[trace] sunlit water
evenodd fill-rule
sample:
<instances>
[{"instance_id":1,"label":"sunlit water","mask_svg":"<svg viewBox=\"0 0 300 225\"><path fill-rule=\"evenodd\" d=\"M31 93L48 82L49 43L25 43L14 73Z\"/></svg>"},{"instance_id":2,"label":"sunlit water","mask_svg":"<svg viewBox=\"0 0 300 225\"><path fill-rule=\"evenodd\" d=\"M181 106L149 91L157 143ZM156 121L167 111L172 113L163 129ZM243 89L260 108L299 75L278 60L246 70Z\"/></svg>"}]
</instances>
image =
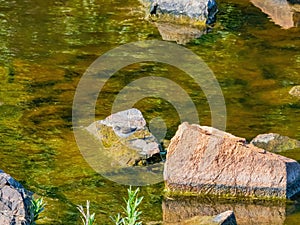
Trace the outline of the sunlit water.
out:
<instances>
[{"instance_id":1,"label":"sunlit water","mask_svg":"<svg viewBox=\"0 0 300 225\"><path fill-rule=\"evenodd\" d=\"M110 223L109 216L114 215L121 210L127 187L111 182L92 170L82 156L75 142L72 130L72 101L79 79L91 63L101 55L119 45L141 40L161 39L154 25L144 20L144 12L137 1L75 0L46 1L42 0L12 1L0 0L0 149L0 168L17 179L28 189L45 198L47 207L39 224L76 224L80 221L76 206L90 200L99 225ZM300 28L283 29L271 22L266 15L247 1L226 0L219 2L218 24L212 32L185 46L201 57L210 67L219 81L225 98L227 110L227 131L236 135L245 137L249 140L260 133L275 132L300 140L300 101L288 95L288 91L294 85L300 84ZM99 97L96 112L97 119L102 119L109 115L113 99L125 85L137 78L151 75L168 77L182 86L194 101L198 108L200 124L209 125L211 121L208 103L200 88L184 73L173 67L155 63L142 63L126 67L114 75ZM168 129L166 138L170 139L175 132L179 123L179 119L175 110L170 104L162 99L149 98L136 103L135 107L141 110L148 121L158 116L164 119ZM142 188L142 194L145 198L141 207L144 221L162 221L162 197L163 183ZM294 224L300 220L300 207L296 205L288 213L285 224ZM300 152L295 151L284 154L300 161Z\"/></svg>"}]
</instances>

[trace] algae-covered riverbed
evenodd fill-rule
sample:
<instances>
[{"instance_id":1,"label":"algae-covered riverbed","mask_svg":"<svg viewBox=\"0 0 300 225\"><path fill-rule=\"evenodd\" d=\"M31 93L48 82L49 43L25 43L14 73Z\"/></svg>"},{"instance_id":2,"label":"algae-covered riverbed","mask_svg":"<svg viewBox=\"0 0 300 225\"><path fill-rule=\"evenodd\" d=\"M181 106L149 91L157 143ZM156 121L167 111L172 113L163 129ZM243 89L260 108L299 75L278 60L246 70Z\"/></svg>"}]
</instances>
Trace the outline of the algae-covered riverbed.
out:
<instances>
[{"instance_id":1,"label":"algae-covered riverbed","mask_svg":"<svg viewBox=\"0 0 300 225\"><path fill-rule=\"evenodd\" d=\"M42 0L10 1L0 0L0 160L0 168L18 180L27 188L44 197L47 205L39 224L79 224L80 220L76 205L91 201L92 211L96 213L97 224L110 224L109 216L114 215L121 210L127 187L108 180L93 170L84 159L75 141L72 128L72 103L77 84L86 70L99 56L120 45L136 41L151 40L161 40L159 33L154 25L144 19L144 12L137 1L101 0L69 0L47 1ZM219 6L218 21L212 32L184 46L201 57L214 73L223 91L227 110L227 123L226 130L232 134L250 139L261 133L274 132L300 140L300 100L287 94L292 87L300 84L300 29L296 27L288 29L283 29L249 1L223 0L218 2ZM210 109L205 96L197 85L185 73L174 67L157 63L148 62L129 66L117 72L103 90L96 108L96 119L102 119L109 115L114 98L124 86L138 77L155 76L165 77L178 83L189 95L198 109L200 124L211 125ZM174 134L179 123L178 115L170 103L158 98L147 98L136 103L135 107L141 110L147 120L158 117L162 118L168 128L166 138L170 139ZM162 200L163 182L141 188L141 195L145 196L141 207L143 221L163 221L162 205L168 204ZM296 204L291 206L270 206L259 202L257 210L254 204L235 203L234 207L257 212L262 211L267 218L280 217L280 224L296 224L300 219L300 206ZM300 152L295 150L282 154L300 161ZM200 206L201 200L193 200L190 205ZM259 224L256 220L251 224Z\"/></svg>"}]
</instances>

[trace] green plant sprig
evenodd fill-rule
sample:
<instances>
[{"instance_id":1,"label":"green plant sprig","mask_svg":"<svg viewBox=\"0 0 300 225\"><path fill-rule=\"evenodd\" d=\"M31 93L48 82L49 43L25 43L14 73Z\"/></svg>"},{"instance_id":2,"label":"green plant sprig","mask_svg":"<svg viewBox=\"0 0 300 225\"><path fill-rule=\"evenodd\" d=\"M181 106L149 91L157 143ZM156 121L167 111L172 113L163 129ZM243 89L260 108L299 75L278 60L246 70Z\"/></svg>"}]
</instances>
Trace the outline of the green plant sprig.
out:
<instances>
[{"instance_id":1,"label":"green plant sprig","mask_svg":"<svg viewBox=\"0 0 300 225\"><path fill-rule=\"evenodd\" d=\"M43 202L43 198L41 197L42 198L34 199L34 197L31 201L30 210L30 212L32 216L31 225L35 225L37 220L39 219L40 213L44 211L44 207L47 205Z\"/></svg>"},{"instance_id":2,"label":"green plant sprig","mask_svg":"<svg viewBox=\"0 0 300 225\"><path fill-rule=\"evenodd\" d=\"M81 218L83 223L83 225L93 225L95 221L95 213L91 214L90 213L90 203L87 199L86 206L86 212L85 212L83 207L82 205L78 205L77 208L81 214Z\"/></svg>"},{"instance_id":3,"label":"green plant sprig","mask_svg":"<svg viewBox=\"0 0 300 225\"><path fill-rule=\"evenodd\" d=\"M139 188L135 189L137 190L132 190L130 185L130 188L127 190L128 194L128 200L124 198L124 200L126 204L126 208L124 207L122 207L126 215L125 217L121 217L120 213L115 216L116 217L111 217L111 218L114 222L117 225L140 225L143 223L140 221L140 216L142 213L142 211L139 211L138 207L142 201L143 199L143 197L138 197Z\"/></svg>"}]
</instances>

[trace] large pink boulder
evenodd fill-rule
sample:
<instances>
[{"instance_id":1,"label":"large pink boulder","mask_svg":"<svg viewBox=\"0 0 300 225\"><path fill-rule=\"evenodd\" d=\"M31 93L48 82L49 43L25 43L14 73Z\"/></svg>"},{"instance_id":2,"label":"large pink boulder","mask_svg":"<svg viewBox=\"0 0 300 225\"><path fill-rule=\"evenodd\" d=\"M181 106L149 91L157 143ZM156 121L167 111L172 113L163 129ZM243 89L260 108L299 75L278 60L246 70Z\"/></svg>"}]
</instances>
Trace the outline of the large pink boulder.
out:
<instances>
[{"instance_id":1,"label":"large pink boulder","mask_svg":"<svg viewBox=\"0 0 300 225\"><path fill-rule=\"evenodd\" d=\"M225 132L209 127L197 125L190 125L187 123L182 123L179 127L168 148L168 152L164 172L164 178L167 190L178 192L188 192L200 194L225 195L248 197L262 197L289 198L296 194L300 191L300 165L294 160L266 151L251 144L246 144L245 139L237 137Z\"/></svg>"}]
</instances>

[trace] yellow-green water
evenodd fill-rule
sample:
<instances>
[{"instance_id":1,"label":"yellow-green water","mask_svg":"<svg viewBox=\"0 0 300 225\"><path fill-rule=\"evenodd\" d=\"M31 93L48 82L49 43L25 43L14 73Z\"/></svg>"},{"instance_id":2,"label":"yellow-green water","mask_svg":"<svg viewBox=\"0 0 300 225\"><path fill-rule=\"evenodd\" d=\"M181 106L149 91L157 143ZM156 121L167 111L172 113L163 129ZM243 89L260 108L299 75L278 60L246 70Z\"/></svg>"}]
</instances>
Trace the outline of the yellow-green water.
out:
<instances>
[{"instance_id":1,"label":"yellow-green water","mask_svg":"<svg viewBox=\"0 0 300 225\"><path fill-rule=\"evenodd\" d=\"M40 224L79 224L79 215L75 206L90 200L99 224L110 224L109 216L115 214L121 210L127 187L112 182L93 171L85 161L76 145L72 129L72 101L78 81L90 64L101 55L119 45L140 40L162 39L154 26L143 19L144 13L137 1L77 0L43 1L45 0L9 1L0 0L0 164L0 168L17 179L27 188L45 198L47 206ZM300 100L289 96L288 91L294 85L300 84L300 28L284 30L270 21L265 14L245 0L241 1L219 1L220 11L216 28L210 33L186 46L204 60L212 70L220 83L225 98L227 110L227 131L239 136L245 137L249 140L260 133L275 132L300 140ZM164 76L181 84L195 102L199 112L201 124L210 125L210 111L205 97L184 73L173 67L152 63L130 65L114 75L111 82L104 88L96 115L99 120L106 117L110 111L112 99L125 84L140 76ZM168 129L167 138L171 138L179 122L176 112L170 104L160 99L151 98L137 103L136 107L143 112L147 120L157 116L165 118ZM163 183L142 188L142 193L145 197L142 207L144 221L162 221L162 197ZM287 217L285 224L296 224L300 219L300 207L296 205ZM300 161L300 152L294 151L285 155Z\"/></svg>"}]
</instances>

